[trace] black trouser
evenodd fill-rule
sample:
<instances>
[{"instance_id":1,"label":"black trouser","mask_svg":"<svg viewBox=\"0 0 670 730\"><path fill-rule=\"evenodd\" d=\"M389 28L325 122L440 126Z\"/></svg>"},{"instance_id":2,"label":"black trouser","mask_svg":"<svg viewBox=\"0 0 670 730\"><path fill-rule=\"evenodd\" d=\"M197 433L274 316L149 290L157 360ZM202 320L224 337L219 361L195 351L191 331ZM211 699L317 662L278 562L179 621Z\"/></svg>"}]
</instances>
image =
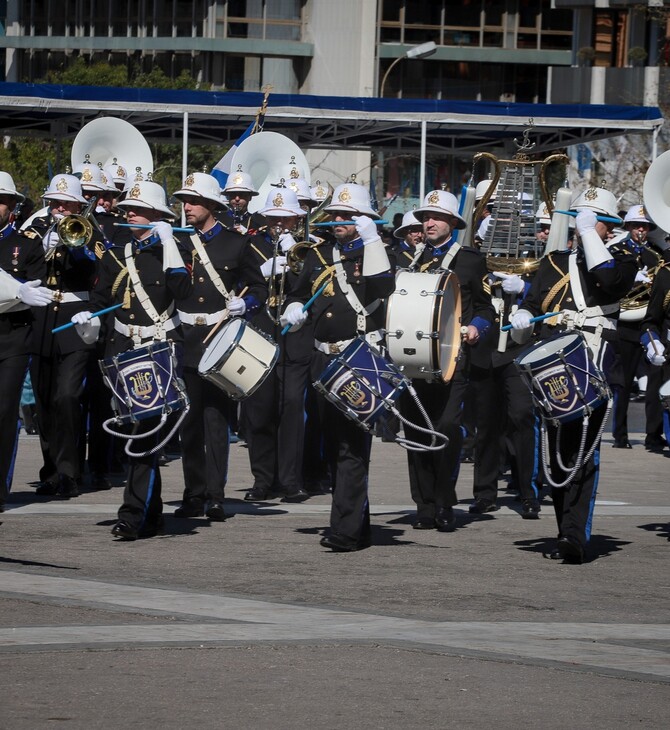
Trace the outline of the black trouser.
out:
<instances>
[{"instance_id":1,"label":"black trouser","mask_svg":"<svg viewBox=\"0 0 670 730\"><path fill-rule=\"evenodd\" d=\"M113 417L113 411L111 405L111 390L105 385L99 365L99 354L92 351L86 370L86 385L82 402L82 406L84 414L83 425L87 434L87 448L80 449L88 462L89 472L94 475L104 475L111 472L114 459L115 449L114 437L107 433L102 426L103 422Z\"/></svg>"},{"instance_id":2,"label":"black trouser","mask_svg":"<svg viewBox=\"0 0 670 730\"><path fill-rule=\"evenodd\" d=\"M11 488L18 438L19 429L18 424L22 388L28 367L29 354L13 356L0 361L0 504L6 504Z\"/></svg>"},{"instance_id":3,"label":"black trouser","mask_svg":"<svg viewBox=\"0 0 670 730\"><path fill-rule=\"evenodd\" d=\"M75 479L80 478L80 463L78 447L81 425L81 399L85 381L86 368L90 354L89 349L50 357L34 355L31 364L31 375L34 391L45 466L39 478L47 479L62 475Z\"/></svg>"},{"instance_id":4,"label":"black trouser","mask_svg":"<svg viewBox=\"0 0 670 730\"><path fill-rule=\"evenodd\" d=\"M588 544L591 534L592 521L598 484L600 457L599 443L591 458L586 461L565 488L552 488L552 498L558 526L559 537L565 537L583 548ZM560 430L560 452L563 465L569 469L576 461L582 436L582 419L578 418L562 426ZM557 464L557 427L548 424L550 471L554 482L561 483L567 475ZM591 448L598 433L606 413L606 404L602 404L589 416L585 452Z\"/></svg>"},{"instance_id":5,"label":"black trouser","mask_svg":"<svg viewBox=\"0 0 670 730\"><path fill-rule=\"evenodd\" d=\"M371 442L371 435L357 425L323 397L319 397L318 402L323 414L322 421L328 420L329 426L329 434L334 441L332 452L334 459L330 466L334 481L330 521L330 529L332 534L340 538L344 543L359 544L368 542L370 535L370 519L368 497L368 476ZM316 350L313 357L311 373L313 381L318 379L333 358Z\"/></svg>"},{"instance_id":6,"label":"black trouser","mask_svg":"<svg viewBox=\"0 0 670 730\"><path fill-rule=\"evenodd\" d=\"M161 477L158 464L159 452L145 456L129 458L129 469L128 480L124 490L123 503L118 512L118 519L126 522L137 531L158 525L162 514ZM157 433L142 439L132 440L131 451L138 453L149 450L154 447L165 434L164 429L169 429L173 417L169 418L163 428ZM160 417L153 417L140 421L137 425L136 434L154 430L160 421Z\"/></svg>"},{"instance_id":7,"label":"black trouser","mask_svg":"<svg viewBox=\"0 0 670 730\"><path fill-rule=\"evenodd\" d=\"M538 498L539 456L539 422L536 416L530 392L513 362L487 370L472 367L470 372L471 384L476 387L477 435L475 446L475 459L473 489L474 497L495 501L497 496L503 438L506 428L512 444L516 466L516 484L522 499Z\"/></svg>"},{"instance_id":8,"label":"black trouser","mask_svg":"<svg viewBox=\"0 0 670 730\"><path fill-rule=\"evenodd\" d=\"M417 506L417 519L434 519L437 509L457 504L456 485L460 467L460 455L463 438L461 423L463 403L468 383L463 371L459 368L449 385L418 380L412 381L417 394L435 429L449 438L448 447L435 451L423 452L407 451L411 496ZM401 397L401 411L405 418L419 426L425 427L425 423L415 402L405 390ZM429 443L429 437L405 425L406 438L423 443Z\"/></svg>"},{"instance_id":9,"label":"black trouser","mask_svg":"<svg viewBox=\"0 0 670 730\"><path fill-rule=\"evenodd\" d=\"M290 361L282 352L282 357L262 384L242 405L243 419L249 452L250 467L254 477L254 486L268 491L273 490L289 493L295 492L303 486L302 474L305 421L305 396L310 368L310 360Z\"/></svg>"},{"instance_id":10,"label":"black trouser","mask_svg":"<svg viewBox=\"0 0 670 730\"><path fill-rule=\"evenodd\" d=\"M187 393L190 400L190 409L180 426L180 436L182 448L182 463L185 485L183 496L184 501L196 499L203 500L223 501L227 477L229 457L229 424L231 412L236 406L224 391L199 375L195 368L184 368L183 375Z\"/></svg>"},{"instance_id":11,"label":"black trouser","mask_svg":"<svg viewBox=\"0 0 670 730\"><path fill-rule=\"evenodd\" d=\"M645 399L646 436L651 439L662 437L664 433L664 409L659 396L659 390L667 378L670 377L670 369L667 365L662 367L654 366L649 365L647 371L648 375Z\"/></svg>"},{"instance_id":12,"label":"black trouser","mask_svg":"<svg viewBox=\"0 0 670 730\"><path fill-rule=\"evenodd\" d=\"M637 372L643 352L642 348L638 342L631 342L624 340L619 340L616 346L622 369L623 383L614 387L614 396L612 434L615 441L628 441L628 421L627 417L633 382Z\"/></svg>"}]
</instances>

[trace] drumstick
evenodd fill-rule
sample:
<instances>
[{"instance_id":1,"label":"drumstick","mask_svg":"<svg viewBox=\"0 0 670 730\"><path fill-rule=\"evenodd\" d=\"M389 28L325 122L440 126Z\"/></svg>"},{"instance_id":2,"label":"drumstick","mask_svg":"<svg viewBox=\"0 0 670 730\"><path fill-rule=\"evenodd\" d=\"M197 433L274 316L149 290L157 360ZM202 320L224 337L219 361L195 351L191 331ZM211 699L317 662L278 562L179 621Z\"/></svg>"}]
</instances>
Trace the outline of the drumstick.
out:
<instances>
[{"instance_id":1,"label":"drumstick","mask_svg":"<svg viewBox=\"0 0 670 730\"><path fill-rule=\"evenodd\" d=\"M307 311L318 297L322 294L326 287L330 283L329 279L320 286L320 287L310 299L303 305L302 310L303 312ZM289 331L293 325L288 324L281 330L281 335L286 335Z\"/></svg>"},{"instance_id":2,"label":"drumstick","mask_svg":"<svg viewBox=\"0 0 670 730\"><path fill-rule=\"evenodd\" d=\"M356 221L332 221L328 222L312 223L311 226L312 228L317 227L324 227L347 226L351 226L356 225ZM377 225L385 225L389 223L389 221L383 220L372 220Z\"/></svg>"},{"instance_id":3,"label":"drumstick","mask_svg":"<svg viewBox=\"0 0 670 730\"><path fill-rule=\"evenodd\" d=\"M647 329L646 332L648 335L654 351L655 356L660 354L657 347L655 338L653 337L650 329Z\"/></svg>"},{"instance_id":4,"label":"drumstick","mask_svg":"<svg viewBox=\"0 0 670 730\"><path fill-rule=\"evenodd\" d=\"M91 313L91 318L98 317L108 313L117 309L123 305L120 303L104 309ZM75 323L69 322L53 329L52 329L51 333L54 334L59 332L70 328L75 326Z\"/></svg>"},{"instance_id":5,"label":"drumstick","mask_svg":"<svg viewBox=\"0 0 670 730\"><path fill-rule=\"evenodd\" d=\"M559 311L548 313L547 314L531 318L528 323L533 323L557 316L563 313L560 310ZM512 329L512 325L510 324L501 327L501 331L508 331Z\"/></svg>"},{"instance_id":6,"label":"drumstick","mask_svg":"<svg viewBox=\"0 0 670 730\"><path fill-rule=\"evenodd\" d=\"M224 310L220 319L208 334L203 341L203 344L205 344L212 338L215 333L221 326L229 317L229 313L227 308ZM245 286L238 296L240 298L246 293L249 287Z\"/></svg>"},{"instance_id":7,"label":"drumstick","mask_svg":"<svg viewBox=\"0 0 670 730\"><path fill-rule=\"evenodd\" d=\"M612 217L611 216L597 215L596 218L599 221L604 222L608 222L617 224L621 224L621 219ZM558 214L567 215L573 217L577 217L578 213L577 211L554 210L553 212Z\"/></svg>"}]
</instances>

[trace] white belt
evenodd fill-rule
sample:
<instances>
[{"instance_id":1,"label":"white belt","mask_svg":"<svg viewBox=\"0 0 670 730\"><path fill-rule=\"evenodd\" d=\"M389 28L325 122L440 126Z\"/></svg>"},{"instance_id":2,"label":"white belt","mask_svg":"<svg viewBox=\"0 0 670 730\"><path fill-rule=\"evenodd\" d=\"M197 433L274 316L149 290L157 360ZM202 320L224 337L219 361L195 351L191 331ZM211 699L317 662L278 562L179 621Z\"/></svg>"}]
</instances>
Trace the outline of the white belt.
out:
<instances>
[{"instance_id":1,"label":"white belt","mask_svg":"<svg viewBox=\"0 0 670 730\"><path fill-rule=\"evenodd\" d=\"M86 291L82 292L66 292L54 291L53 300L59 303L64 303L83 302L89 300L89 292Z\"/></svg>"},{"instance_id":2,"label":"white belt","mask_svg":"<svg viewBox=\"0 0 670 730\"><path fill-rule=\"evenodd\" d=\"M211 313L189 313L178 310L178 315L181 322L190 325L211 325L217 323L226 310L226 309Z\"/></svg>"},{"instance_id":3,"label":"white belt","mask_svg":"<svg viewBox=\"0 0 670 730\"><path fill-rule=\"evenodd\" d=\"M314 345L317 350L327 354L340 354L355 338L351 338L349 339L336 342L323 342L315 339ZM365 336L366 341L371 345L377 345L382 338L382 334L381 329L367 333Z\"/></svg>"},{"instance_id":4,"label":"white belt","mask_svg":"<svg viewBox=\"0 0 670 730\"><path fill-rule=\"evenodd\" d=\"M114 329L118 332L134 339L147 339L155 336L156 330L155 325L147 326L142 326L126 325L115 318ZM176 328L179 324L179 318L175 315L170 319L165 321L162 325L162 329L167 332Z\"/></svg>"}]
</instances>

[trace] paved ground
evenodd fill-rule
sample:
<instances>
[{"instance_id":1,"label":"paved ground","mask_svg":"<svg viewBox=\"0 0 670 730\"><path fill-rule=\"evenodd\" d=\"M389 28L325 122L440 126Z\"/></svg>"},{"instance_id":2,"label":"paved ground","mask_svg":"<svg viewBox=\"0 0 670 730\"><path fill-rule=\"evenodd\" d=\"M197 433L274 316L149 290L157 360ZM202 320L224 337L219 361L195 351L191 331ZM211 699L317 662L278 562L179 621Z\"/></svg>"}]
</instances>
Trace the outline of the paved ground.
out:
<instances>
[{"instance_id":1,"label":"paved ground","mask_svg":"<svg viewBox=\"0 0 670 730\"><path fill-rule=\"evenodd\" d=\"M412 531L404 452L396 446L375 441L370 488L374 547L356 554L332 554L317 543L328 522L329 496L318 496L298 506L271 502L256 507L241 500L250 483L246 448L233 446L228 508L233 515L225 524L171 518L182 490L180 462L171 462L164 470L167 535L133 543L114 542L109 533L121 495L119 488L65 502L37 500L30 485L40 464L37 438L21 436L12 508L0 517L0 672L3 679L0 726L13 729L142 727L265 728L487 728L667 728L670 693L670 613L669 608L670 493L667 456L646 453L640 432L641 406L631 405L633 451L613 450L607 437L602 450L603 467L594 528L594 559L580 567L543 559L556 534L551 503L545 499L540 521L521 521L513 496L502 488L500 511L475 520L467 515L473 467L464 465L459 482L461 527L453 534Z\"/></svg>"}]
</instances>

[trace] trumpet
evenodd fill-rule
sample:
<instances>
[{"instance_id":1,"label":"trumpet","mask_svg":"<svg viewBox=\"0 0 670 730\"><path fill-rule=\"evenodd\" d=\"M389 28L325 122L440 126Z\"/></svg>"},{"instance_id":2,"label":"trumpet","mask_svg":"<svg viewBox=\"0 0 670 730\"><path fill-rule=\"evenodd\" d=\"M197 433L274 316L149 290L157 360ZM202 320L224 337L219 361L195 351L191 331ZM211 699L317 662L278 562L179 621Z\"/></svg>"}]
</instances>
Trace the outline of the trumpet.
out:
<instances>
[{"instance_id":1,"label":"trumpet","mask_svg":"<svg viewBox=\"0 0 670 730\"><path fill-rule=\"evenodd\" d=\"M74 214L70 214L59 220L56 226L56 232L61 243L69 248L81 248L89 243L93 234L93 227L90 221L84 215Z\"/></svg>"},{"instance_id":2,"label":"trumpet","mask_svg":"<svg viewBox=\"0 0 670 730\"><path fill-rule=\"evenodd\" d=\"M307 241L300 241L290 248L286 254L287 264L288 268L295 274L300 274L303 269L305 259L309 251L316 245Z\"/></svg>"}]
</instances>

